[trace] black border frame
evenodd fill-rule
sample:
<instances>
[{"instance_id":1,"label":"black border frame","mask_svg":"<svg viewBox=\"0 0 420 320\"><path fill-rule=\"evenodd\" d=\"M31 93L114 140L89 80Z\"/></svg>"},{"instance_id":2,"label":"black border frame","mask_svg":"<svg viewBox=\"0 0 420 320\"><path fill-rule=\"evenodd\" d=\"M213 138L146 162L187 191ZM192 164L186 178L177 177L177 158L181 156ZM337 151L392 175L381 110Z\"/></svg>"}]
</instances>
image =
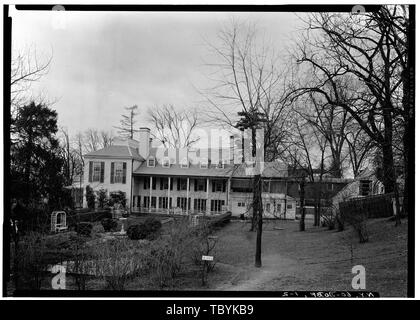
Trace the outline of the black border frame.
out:
<instances>
[{"instance_id":1,"label":"black border frame","mask_svg":"<svg viewBox=\"0 0 420 320\"><path fill-rule=\"evenodd\" d=\"M3 296L7 296L7 284L10 280L10 245L10 224L8 223L10 214L10 197L8 187L10 180L10 141L9 137L10 131L10 85L11 63L12 19L9 15L9 5L3 5L3 88L4 92L3 101L3 114L4 124L3 128L4 174L4 192L3 253ZM194 12L199 11L222 12L228 11L236 12L350 12L354 5L218 5L166 5L162 4L156 5L72 5L63 5L66 11L165 11L178 12L183 11ZM281 298L281 292L277 291L150 291L95 291L68 291L64 292L52 291L28 291L16 292L16 296L23 297L151 297L276 297ZM408 252L407 297L414 297L415 291L414 275L415 249L415 177L413 173L410 177L410 185L409 192L410 198L408 220ZM413 63L409 68L415 75L415 5L409 4L409 12L411 27L409 34L410 40L409 55ZM415 129L413 124L410 128L410 140L411 146L409 156L411 160L409 170L414 173L415 166ZM51 11L55 5L16 5L16 10ZM378 9L380 5L364 5L366 11L373 11ZM415 104L415 96L412 96L412 103Z\"/></svg>"}]
</instances>

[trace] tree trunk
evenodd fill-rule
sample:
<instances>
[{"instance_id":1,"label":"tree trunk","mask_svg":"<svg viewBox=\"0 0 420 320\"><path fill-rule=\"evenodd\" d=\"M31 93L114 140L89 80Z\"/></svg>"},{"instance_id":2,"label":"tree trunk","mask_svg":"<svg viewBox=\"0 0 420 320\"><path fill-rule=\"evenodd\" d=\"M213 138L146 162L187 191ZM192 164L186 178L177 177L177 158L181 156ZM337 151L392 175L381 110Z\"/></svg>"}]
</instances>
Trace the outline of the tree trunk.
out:
<instances>
[{"instance_id":1,"label":"tree trunk","mask_svg":"<svg viewBox=\"0 0 420 320\"><path fill-rule=\"evenodd\" d=\"M414 197L413 189L410 185L414 186L414 161L410 164L410 159L414 160L414 150L412 147L412 142L411 137L414 137L415 133L414 128L414 85L415 81L414 72L414 67L413 62L415 58L414 55L414 34L414 19L415 11L413 6L409 6L409 19L407 21L406 33L407 37L407 58L406 67L402 74L403 86L403 96L404 122L404 133L403 137L404 155L404 183L403 216L407 216L410 208L409 207L410 199Z\"/></svg>"},{"instance_id":2,"label":"tree trunk","mask_svg":"<svg viewBox=\"0 0 420 320\"><path fill-rule=\"evenodd\" d=\"M254 175L254 180L253 191L254 189L253 198L253 212L250 231L255 231L256 226L258 218L257 215L258 215L259 205L259 198L261 197L261 193L260 186L261 175L260 174L258 175ZM251 155L253 158L256 157L256 132L254 128L252 128L252 148Z\"/></svg>"},{"instance_id":3,"label":"tree trunk","mask_svg":"<svg viewBox=\"0 0 420 320\"><path fill-rule=\"evenodd\" d=\"M305 217L304 198L304 187L305 183L303 178L300 183L300 216L301 214L300 221L300 231L305 231Z\"/></svg>"},{"instance_id":4,"label":"tree trunk","mask_svg":"<svg viewBox=\"0 0 420 320\"><path fill-rule=\"evenodd\" d=\"M399 197L398 186L396 180L394 161L392 146L393 136L393 131L392 116L390 112L390 108L383 108L384 126L384 140L382 144L383 160L383 180L385 191L385 193L394 193L396 201L396 224L399 225L400 224L399 201Z\"/></svg>"},{"instance_id":5,"label":"tree trunk","mask_svg":"<svg viewBox=\"0 0 420 320\"><path fill-rule=\"evenodd\" d=\"M261 195L261 193L259 189L260 179L261 175L254 175L253 190L253 211L250 231L255 231L256 226L259 207L259 198Z\"/></svg>"},{"instance_id":6,"label":"tree trunk","mask_svg":"<svg viewBox=\"0 0 420 320\"><path fill-rule=\"evenodd\" d=\"M262 206L261 189L262 185L261 180L261 174L255 176L258 177L258 188L257 205L258 209L257 220L257 227L256 246L255 263L255 267L261 267L262 263L261 260L261 256L262 234L262 225L263 221L262 216Z\"/></svg>"}]
</instances>

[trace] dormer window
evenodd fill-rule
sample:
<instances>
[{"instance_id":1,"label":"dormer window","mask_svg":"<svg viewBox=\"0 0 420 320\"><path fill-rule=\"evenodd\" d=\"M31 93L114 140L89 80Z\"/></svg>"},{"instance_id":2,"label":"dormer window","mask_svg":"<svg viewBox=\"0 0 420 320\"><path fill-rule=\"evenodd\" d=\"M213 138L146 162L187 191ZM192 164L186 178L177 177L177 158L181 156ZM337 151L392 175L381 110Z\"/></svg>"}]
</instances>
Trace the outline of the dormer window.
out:
<instances>
[{"instance_id":1,"label":"dormer window","mask_svg":"<svg viewBox=\"0 0 420 320\"><path fill-rule=\"evenodd\" d=\"M202 159L200 162L200 167L201 169L205 169L208 168L208 160L206 159Z\"/></svg>"},{"instance_id":2,"label":"dormer window","mask_svg":"<svg viewBox=\"0 0 420 320\"><path fill-rule=\"evenodd\" d=\"M219 161L217 165L218 170L219 169L223 169L225 165L225 161Z\"/></svg>"},{"instance_id":3,"label":"dormer window","mask_svg":"<svg viewBox=\"0 0 420 320\"><path fill-rule=\"evenodd\" d=\"M155 162L156 162L154 157L150 157L147 162L147 166L150 167L155 167Z\"/></svg>"},{"instance_id":4,"label":"dormer window","mask_svg":"<svg viewBox=\"0 0 420 320\"><path fill-rule=\"evenodd\" d=\"M162 162L162 166L166 168L169 168L170 166L170 159L167 157L165 157Z\"/></svg>"},{"instance_id":5,"label":"dormer window","mask_svg":"<svg viewBox=\"0 0 420 320\"><path fill-rule=\"evenodd\" d=\"M189 167L189 163L187 158L184 158L181 162L181 168L187 168Z\"/></svg>"}]
</instances>

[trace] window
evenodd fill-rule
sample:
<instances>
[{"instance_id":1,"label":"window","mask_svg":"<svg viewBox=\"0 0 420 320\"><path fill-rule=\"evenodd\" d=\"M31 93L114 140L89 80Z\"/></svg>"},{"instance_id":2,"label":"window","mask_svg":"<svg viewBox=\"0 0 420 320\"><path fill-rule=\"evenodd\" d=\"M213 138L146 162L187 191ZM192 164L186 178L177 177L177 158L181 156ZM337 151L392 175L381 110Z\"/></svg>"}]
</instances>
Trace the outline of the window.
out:
<instances>
[{"instance_id":1,"label":"window","mask_svg":"<svg viewBox=\"0 0 420 320\"><path fill-rule=\"evenodd\" d=\"M333 183L328 183L327 186L328 191L333 191Z\"/></svg>"},{"instance_id":2,"label":"window","mask_svg":"<svg viewBox=\"0 0 420 320\"><path fill-rule=\"evenodd\" d=\"M204 179L195 179L194 187L194 191L202 191L206 192L207 190L207 181Z\"/></svg>"},{"instance_id":3,"label":"window","mask_svg":"<svg viewBox=\"0 0 420 320\"><path fill-rule=\"evenodd\" d=\"M360 181L359 190L359 195L364 196L368 196L370 194L370 190L371 182L370 180L362 180Z\"/></svg>"},{"instance_id":4,"label":"window","mask_svg":"<svg viewBox=\"0 0 420 320\"><path fill-rule=\"evenodd\" d=\"M143 188L144 190L148 190L150 187L150 177L144 177L143 180L144 178L143 183Z\"/></svg>"},{"instance_id":5,"label":"window","mask_svg":"<svg viewBox=\"0 0 420 320\"><path fill-rule=\"evenodd\" d=\"M139 208L141 205L141 196L133 196L133 207L135 208Z\"/></svg>"},{"instance_id":6,"label":"window","mask_svg":"<svg viewBox=\"0 0 420 320\"><path fill-rule=\"evenodd\" d=\"M206 199L194 199L194 210L202 211L206 211Z\"/></svg>"},{"instance_id":7,"label":"window","mask_svg":"<svg viewBox=\"0 0 420 320\"><path fill-rule=\"evenodd\" d=\"M126 182L126 163L124 162L112 162L111 165L111 183L121 183L125 184Z\"/></svg>"},{"instance_id":8,"label":"window","mask_svg":"<svg viewBox=\"0 0 420 320\"><path fill-rule=\"evenodd\" d=\"M226 182L224 181L218 180L220 181L213 181L212 184L212 192L225 192L226 190Z\"/></svg>"},{"instance_id":9,"label":"window","mask_svg":"<svg viewBox=\"0 0 420 320\"><path fill-rule=\"evenodd\" d=\"M168 197L159 197L159 208L167 209L168 207Z\"/></svg>"},{"instance_id":10,"label":"window","mask_svg":"<svg viewBox=\"0 0 420 320\"><path fill-rule=\"evenodd\" d=\"M169 178L160 178L160 190L168 190L169 184Z\"/></svg>"},{"instance_id":11,"label":"window","mask_svg":"<svg viewBox=\"0 0 420 320\"><path fill-rule=\"evenodd\" d=\"M144 177L144 180L143 189L146 190L150 189L150 177ZM152 176L152 189L155 190L156 188L156 178L153 178Z\"/></svg>"},{"instance_id":12,"label":"window","mask_svg":"<svg viewBox=\"0 0 420 320\"><path fill-rule=\"evenodd\" d=\"M246 206L245 202L238 202L237 206L240 207L246 207Z\"/></svg>"},{"instance_id":13,"label":"window","mask_svg":"<svg viewBox=\"0 0 420 320\"><path fill-rule=\"evenodd\" d=\"M144 207L147 208L149 207L149 202L150 198L146 196L142 199L144 199L143 204L144 202Z\"/></svg>"},{"instance_id":14,"label":"window","mask_svg":"<svg viewBox=\"0 0 420 320\"><path fill-rule=\"evenodd\" d=\"M177 190L187 190L187 179L183 178L178 178L177 181Z\"/></svg>"},{"instance_id":15,"label":"window","mask_svg":"<svg viewBox=\"0 0 420 320\"><path fill-rule=\"evenodd\" d=\"M103 183L104 181L104 167L105 163L103 162L90 161L89 164L89 182L99 182Z\"/></svg>"},{"instance_id":16,"label":"window","mask_svg":"<svg viewBox=\"0 0 420 320\"><path fill-rule=\"evenodd\" d=\"M149 167L155 167L155 159L154 157L150 157L148 160L147 165Z\"/></svg>"},{"instance_id":17,"label":"window","mask_svg":"<svg viewBox=\"0 0 420 320\"><path fill-rule=\"evenodd\" d=\"M215 212L219 212L222 211L222 206L224 206L225 201L223 200L211 200L211 211Z\"/></svg>"},{"instance_id":18,"label":"window","mask_svg":"<svg viewBox=\"0 0 420 320\"><path fill-rule=\"evenodd\" d=\"M266 211L270 211L271 208L270 203L266 203Z\"/></svg>"},{"instance_id":19,"label":"window","mask_svg":"<svg viewBox=\"0 0 420 320\"><path fill-rule=\"evenodd\" d=\"M206 159L202 159L200 162L200 167L201 169L208 168L208 160Z\"/></svg>"},{"instance_id":20,"label":"window","mask_svg":"<svg viewBox=\"0 0 420 320\"><path fill-rule=\"evenodd\" d=\"M156 208L156 197L152 196L154 197L151 197L151 208Z\"/></svg>"},{"instance_id":21,"label":"window","mask_svg":"<svg viewBox=\"0 0 420 320\"><path fill-rule=\"evenodd\" d=\"M292 209L293 207L293 205L291 204L287 204L287 209Z\"/></svg>"},{"instance_id":22,"label":"window","mask_svg":"<svg viewBox=\"0 0 420 320\"><path fill-rule=\"evenodd\" d=\"M181 163L181 168L187 168L189 167L189 163L187 158L184 158Z\"/></svg>"},{"instance_id":23,"label":"window","mask_svg":"<svg viewBox=\"0 0 420 320\"><path fill-rule=\"evenodd\" d=\"M223 169L225 165L225 161L222 160L218 162L217 167L217 168L222 169Z\"/></svg>"},{"instance_id":24,"label":"window","mask_svg":"<svg viewBox=\"0 0 420 320\"><path fill-rule=\"evenodd\" d=\"M187 198L185 197L177 197L177 207L183 209L181 210L186 210L187 206ZM192 208L191 207L191 198L188 198L188 209Z\"/></svg>"},{"instance_id":25,"label":"window","mask_svg":"<svg viewBox=\"0 0 420 320\"><path fill-rule=\"evenodd\" d=\"M169 168L170 166L170 159L167 157L165 157L162 162L162 166L166 168Z\"/></svg>"}]
</instances>

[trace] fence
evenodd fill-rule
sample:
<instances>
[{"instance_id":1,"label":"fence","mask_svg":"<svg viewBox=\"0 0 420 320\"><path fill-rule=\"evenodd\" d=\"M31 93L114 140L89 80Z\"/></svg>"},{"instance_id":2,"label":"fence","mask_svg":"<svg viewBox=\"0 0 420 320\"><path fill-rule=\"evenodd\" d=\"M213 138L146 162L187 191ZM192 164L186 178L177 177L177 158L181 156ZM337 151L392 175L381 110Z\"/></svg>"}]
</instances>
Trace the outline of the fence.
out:
<instances>
[{"instance_id":1,"label":"fence","mask_svg":"<svg viewBox=\"0 0 420 320\"><path fill-rule=\"evenodd\" d=\"M339 203L340 214L344 217L348 217L357 215L361 214L368 218L373 218L390 217L394 215L394 193L389 193L387 194L383 194L350 199L343 202Z\"/></svg>"}]
</instances>

